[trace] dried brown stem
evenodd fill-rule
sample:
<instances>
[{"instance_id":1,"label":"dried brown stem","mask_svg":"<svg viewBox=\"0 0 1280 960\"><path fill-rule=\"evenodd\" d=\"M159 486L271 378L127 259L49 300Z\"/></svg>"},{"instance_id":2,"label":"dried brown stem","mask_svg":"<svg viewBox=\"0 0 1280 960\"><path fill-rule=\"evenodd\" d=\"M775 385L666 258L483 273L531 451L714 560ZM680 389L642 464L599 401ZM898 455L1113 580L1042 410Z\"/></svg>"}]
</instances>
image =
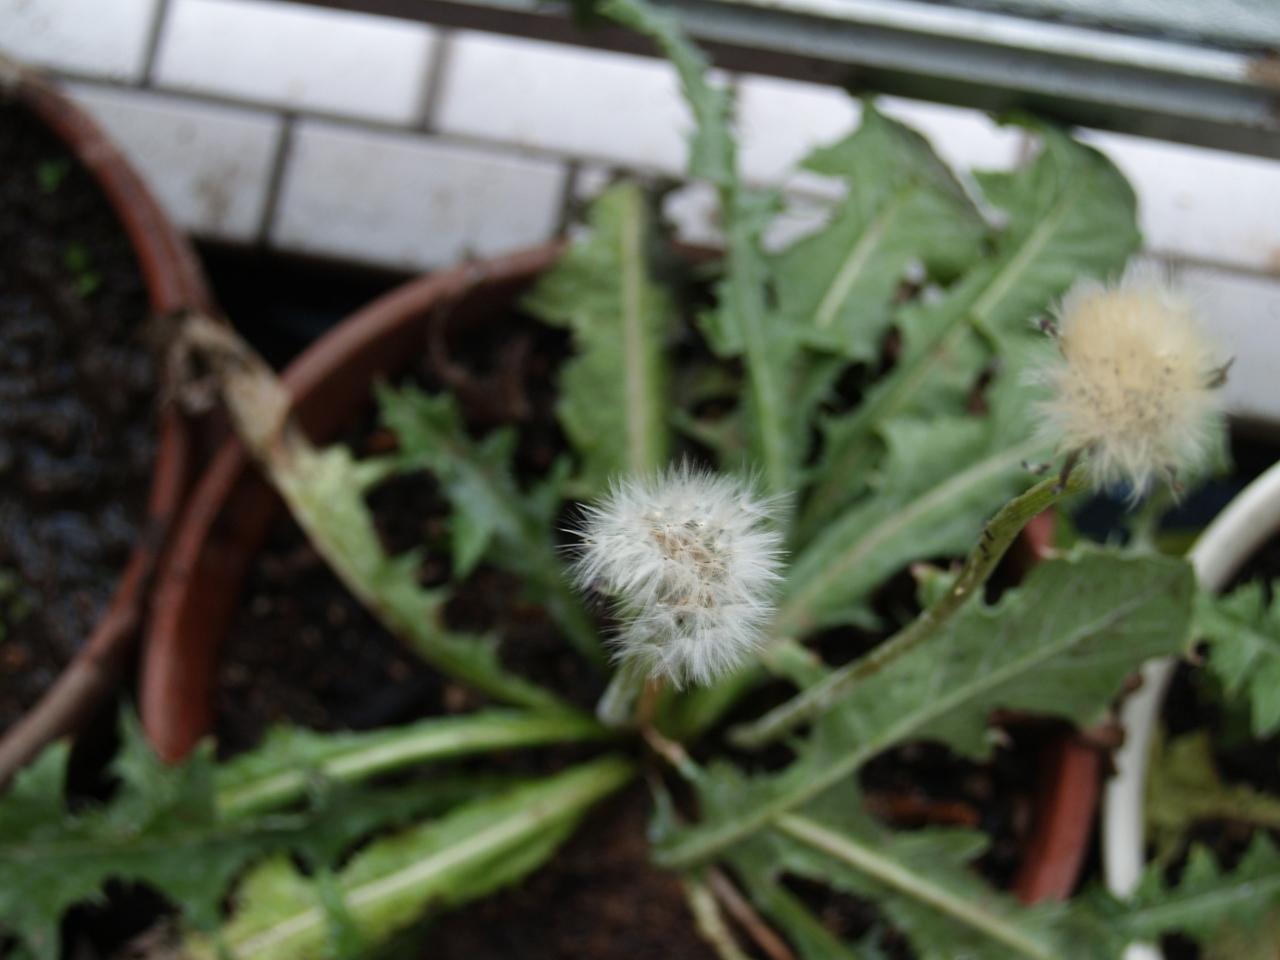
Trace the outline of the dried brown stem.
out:
<instances>
[{"instance_id":1,"label":"dried brown stem","mask_svg":"<svg viewBox=\"0 0 1280 960\"><path fill-rule=\"evenodd\" d=\"M764 920L749 901L737 888L726 874L718 868L710 867L706 874L708 887L727 913L732 917L771 960L797 960L793 951Z\"/></svg>"}]
</instances>

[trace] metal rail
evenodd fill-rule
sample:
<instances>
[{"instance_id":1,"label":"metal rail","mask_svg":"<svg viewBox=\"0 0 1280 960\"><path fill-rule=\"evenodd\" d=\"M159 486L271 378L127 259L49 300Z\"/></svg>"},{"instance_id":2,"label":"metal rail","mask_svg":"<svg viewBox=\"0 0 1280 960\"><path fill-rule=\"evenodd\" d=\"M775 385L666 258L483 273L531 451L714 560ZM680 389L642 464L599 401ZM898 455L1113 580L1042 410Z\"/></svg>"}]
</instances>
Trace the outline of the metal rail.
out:
<instances>
[{"instance_id":1,"label":"metal rail","mask_svg":"<svg viewBox=\"0 0 1280 960\"><path fill-rule=\"evenodd\" d=\"M1028 110L1069 123L1280 159L1280 56L1264 47L1268 31L1257 32L1259 47L1222 41L1231 31L1216 31L1214 47L1173 36L1034 17L1023 14L908 0L654 0L674 13L725 69L787 77L998 112ZM571 20L566 3L541 0L306 0L311 4L621 51L653 53L643 40L617 28L583 29Z\"/></svg>"}]
</instances>

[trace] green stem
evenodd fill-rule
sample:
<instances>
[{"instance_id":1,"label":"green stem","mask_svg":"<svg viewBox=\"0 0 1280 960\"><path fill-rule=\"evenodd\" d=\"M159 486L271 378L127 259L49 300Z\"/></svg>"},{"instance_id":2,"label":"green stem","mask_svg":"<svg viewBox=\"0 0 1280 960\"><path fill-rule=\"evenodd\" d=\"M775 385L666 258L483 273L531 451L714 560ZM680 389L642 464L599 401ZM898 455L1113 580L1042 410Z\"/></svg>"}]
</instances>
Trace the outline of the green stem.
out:
<instances>
[{"instance_id":1,"label":"green stem","mask_svg":"<svg viewBox=\"0 0 1280 960\"><path fill-rule=\"evenodd\" d=\"M1014 540L1031 519L1069 495L1083 489L1086 481L1081 470L1072 473L1065 483L1055 474L1007 503L986 525L976 546L950 589L919 617L865 656L835 671L754 722L734 728L730 733L731 742L741 747L754 748L765 744L823 713L852 693L861 682L930 638L983 586Z\"/></svg>"},{"instance_id":2,"label":"green stem","mask_svg":"<svg viewBox=\"0 0 1280 960\"><path fill-rule=\"evenodd\" d=\"M282 806L300 798L315 775L339 783L358 782L383 773L426 762L518 747L607 738L608 732L586 716L567 713L537 713L493 710L456 718L431 718L397 730L341 735L332 753L286 769L277 769L219 784L215 799L221 818L231 820ZM235 773L234 764L227 771Z\"/></svg>"},{"instance_id":3,"label":"green stem","mask_svg":"<svg viewBox=\"0 0 1280 960\"><path fill-rule=\"evenodd\" d=\"M622 729L633 725L636 704L648 680L648 674L637 661L628 660L619 664L597 706L596 713L598 721L609 729Z\"/></svg>"},{"instance_id":4,"label":"green stem","mask_svg":"<svg viewBox=\"0 0 1280 960\"><path fill-rule=\"evenodd\" d=\"M738 946L714 895L705 881L690 873L681 878L685 898L698 930L705 942L713 948L721 960L751 960Z\"/></svg>"},{"instance_id":5,"label":"green stem","mask_svg":"<svg viewBox=\"0 0 1280 960\"><path fill-rule=\"evenodd\" d=\"M849 836L834 832L807 818L793 814L787 814L774 819L777 829L804 844L845 864L899 892L928 905L1013 951L1013 955L1031 960L1059 960L1059 954L1051 946L1040 941L976 899L967 899L888 858L871 848L858 843Z\"/></svg>"}]
</instances>

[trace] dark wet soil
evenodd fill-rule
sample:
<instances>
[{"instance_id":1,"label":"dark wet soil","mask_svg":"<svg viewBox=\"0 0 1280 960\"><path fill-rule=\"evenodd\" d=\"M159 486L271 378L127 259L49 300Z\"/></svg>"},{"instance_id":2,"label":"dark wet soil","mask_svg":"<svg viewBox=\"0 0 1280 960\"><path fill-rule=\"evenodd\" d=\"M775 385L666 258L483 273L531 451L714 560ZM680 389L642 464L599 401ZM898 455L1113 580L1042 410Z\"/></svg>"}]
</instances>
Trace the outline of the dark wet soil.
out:
<instances>
[{"instance_id":1,"label":"dark wet soil","mask_svg":"<svg viewBox=\"0 0 1280 960\"><path fill-rule=\"evenodd\" d=\"M634 787L597 808L550 863L516 887L442 917L426 934L420 956L434 960L703 960L716 960L717 954L696 935L681 885L675 876L650 865L645 831L650 814L648 799L642 787Z\"/></svg>"},{"instance_id":2,"label":"dark wet soil","mask_svg":"<svg viewBox=\"0 0 1280 960\"><path fill-rule=\"evenodd\" d=\"M153 460L157 370L149 329L146 293L129 244L93 180L55 138L14 105L0 103L0 731L15 721L43 692L86 639L107 602L138 533Z\"/></svg>"}]
</instances>

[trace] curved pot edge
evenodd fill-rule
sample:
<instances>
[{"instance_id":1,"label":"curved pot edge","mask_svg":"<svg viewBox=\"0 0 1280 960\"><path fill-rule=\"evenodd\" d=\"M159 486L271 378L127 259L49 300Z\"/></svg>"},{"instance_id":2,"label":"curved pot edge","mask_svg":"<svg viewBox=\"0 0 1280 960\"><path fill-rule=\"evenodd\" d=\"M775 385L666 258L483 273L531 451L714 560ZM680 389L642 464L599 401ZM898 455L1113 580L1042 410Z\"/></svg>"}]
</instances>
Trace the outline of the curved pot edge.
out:
<instances>
[{"instance_id":1,"label":"curved pot edge","mask_svg":"<svg viewBox=\"0 0 1280 960\"><path fill-rule=\"evenodd\" d=\"M1171 659L1151 661L1142 670L1142 685L1122 704L1121 723L1126 733L1125 742L1115 756L1116 773L1105 786L1102 827L1104 873L1108 888L1119 897L1128 896L1137 885L1145 863L1145 835L1143 805L1152 740L1167 686L1177 662ZM1280 530L1280 462L1257 477L1206 527L1189 555L1200 585L1215 592L1221 590L1252 553ZM1126 960L1158 960L1160 954L1151 948L1133 947Z\"/></svg>"},{"instance_id":2,"label":"curved pot edge","mask_svg":"<svg viewBox=\"0 0 1280 960\"><path fill-rule=\"evenodd\" d=\"M160 411L156 455L140 538L117 582L110 601L85 644L38 702L0 737L0 788L50 741L75 731L117 686L142 621L151 581L188 486L192 469L192 446L188 422L167 402ZM0 94L25 106L59 137L94 177L128 237L144 281L153 315L164 317L190 310L213 311L212 299L195 251L171 223L138 174L96 123L39 73L6 60L0 64Z\"/></svg>"},{"instance_id":3,"label":"curved pot edge","mask_svg":"<svg viewBox=\"0 0 1280 960\"><path fill-rule=\"evenodd\" d=\"M1044 748L1037 780L1033 822L1023 850L1023 859L1014 880L1013 889L1019 900L1028 904L1069 899L1076 887L1083 867L1098 805L1101 785L1102 759L1098 749L1075 730L1066 730L1055 735ZM1053 553L1055 514L1050 511L1031 519L1020 537L1021 566L1028 568Z\"/></svg>"}]
</instances>

